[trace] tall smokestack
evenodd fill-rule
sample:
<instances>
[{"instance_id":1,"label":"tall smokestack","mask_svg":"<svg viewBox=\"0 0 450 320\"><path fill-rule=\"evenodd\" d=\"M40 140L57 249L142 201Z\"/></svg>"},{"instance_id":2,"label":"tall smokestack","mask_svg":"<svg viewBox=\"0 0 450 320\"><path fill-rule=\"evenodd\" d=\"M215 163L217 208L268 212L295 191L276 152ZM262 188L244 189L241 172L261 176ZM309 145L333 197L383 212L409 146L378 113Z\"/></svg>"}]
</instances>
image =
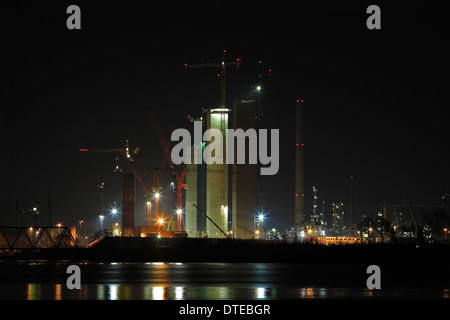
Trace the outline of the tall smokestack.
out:
<instances>
[{"instance_id":1,"label":"tall smokestack","mask_svg":"<svg viewBox=\"0 0 450 320\"><path fill-rule=\"evenodd\" d=\"M123 174L123 199L122 203L123 207L122 220L122 236L135 236L135 188L136 190L135 183L135 175L131 173Z\"/></svg>"},{"instance_id":2,"label":"tall smokestack","mask_svg":"<svg viewBox=\"0 0 450 320\"><path fill-rule=\"evenodd\" d=\"M303 98L297 98L296 103L296 137L295 141L296 145L295 160L295 227L296 235L298 236L301 230L305 212L304 209L304 146L303 123Z\"/></svg>"}]
</instances>

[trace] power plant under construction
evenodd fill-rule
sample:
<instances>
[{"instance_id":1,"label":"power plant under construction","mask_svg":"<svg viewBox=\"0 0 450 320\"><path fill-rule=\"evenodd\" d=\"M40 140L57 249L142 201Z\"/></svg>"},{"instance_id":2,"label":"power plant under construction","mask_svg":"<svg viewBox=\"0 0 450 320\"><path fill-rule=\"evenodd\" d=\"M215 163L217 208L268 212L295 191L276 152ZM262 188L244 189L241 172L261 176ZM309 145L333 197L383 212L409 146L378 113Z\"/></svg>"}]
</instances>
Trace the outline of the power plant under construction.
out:
<instances>
[{"instance_id":1,"label":"power plant under construction","mask_svg":"<svg viewBox=\"0 0 450 320\"><path fill-rule=\"evenodd\" d=\"M190 153L189 158L181 165L175 164L171 154L167 147L171 143L166 141L162 143L165 159L169 165L169 169L159 167L154 174L153 188L148 188L134 166L133 154L140 152L139 148L131 149L127 139L125 148L98 150L80 149L81 152L102 152L115 153L117 157L122 157L127 161L128 169L123 175L122 192L122 224L115 226L115 235L130 237L165 237L257 239L263 234L264 201L263 196L263 165L258 160L258 154L265 140L267 156L268 130L263 128L262 93L263 78L271 75L271 69L260 73L257 88L258 98L254 100L239 100L233 101L231 108L225 103L226 66L240 66L242 59L231 62L225 62L225 49L218 63L185 64L185 69L208 67L218 67L221 82L220 107L208 109L202 108L202 115L197 118L187 116L194 125L193 133L194 141L182 153ZM291 194L295 195L295 232L299 234L304 218L303 130L303 99L299 98L291 106L296 108L295 187ZM159 206L161 170L171 171L173 188L176 192L176 203L169 217L162 217ZM136 181L143 187L147 200L147 225L135 226L136 204ZM279 151L278 141L272 139L271 150ZM257 134L260 129L265 130L265 139ZM164 139L160 129L155 129L160 140ZM149 113L154 126L157 126L156 122ZM230 136L230 128L235 134Z\"/></svg>"},{"instance_id":2,"label":"power plant under construction","mask_svg":"<svg viewBox=\"0 0 450 320\"><path fill-rule=\"evenodd\" d=\"M0 251L14 254L24 249L42 250L51 249L105 247L107 243L114 248L127 247L172 247L182 241L192 243L195 238L206 246L215 244L219 241L226 241L229 250L233 238L242 247L244 240L251 248L253 240L264 241L264 208L263 185L265 175L277 173L279 165L279 129L265 129L263 121L262 92L264 78L271 75L271 69L261 71L258 76L257 99L249 100L235 100L230 106L225 101L226 67L234 66L239 67L243 60L225 62L225 49L218 63L185 64L185 68L218 67L221 86L219 107L204 109L198 118L187 116L193 125L193 135L186 129L172 129L171 142L179 141L177 147L167 140L154 117L148 112L164 153L163 164L155 169L152 188L148 187L136 168L134 157L140 152L140 148L132 148L127 139L124 147L109 149L78 149L82 153L106 153L114 156L115 166L114 172L122 174L121 191L122 195L121 208L114 208L115 213L121 213L121 220L116 220L109 234L100 234L89 240L77 236L76 227L72 227L69 234L67 227L53 226L50 217L48 227L42 226L36 221L32 227L8 227L0 230ZM295 188L291 192L295 206L293 214L295 224L294 229L296 237L304 230L305 222L304 194L303 125L303 98L298 98L291 103L296 112L295 158ZM160 207L161 183L162 170L170 171L172 188L176 194L172 208L163 213ZM147 208L146 224L139 227L136 223L136 184L144 190ZM119 164L119 159L125 159L127 166L123 171ZM100 214L100 230L104 229L104 216ZM181 139L185 133L195 139ZM173 158L177 151L182 160ZM102 192L105 184L100 183L99 188ZM70 239L62 241L61 234ZM168 164L170 168L164 168L164 164ZM36 208L35 215L39 212Z\"/></svg>"},{"instance_id":3,"label":"power plant under construction","mask_svg":"<svg viewBox=\"0 0 450 320\"><path fill-rule=\"evenodd\" d=\"M261 164L248 161L238 161L237 156L238 152L245 152L247 159L252 151L252 137L244 134L244 139L235 139L235 144L228 141L229 118L232 114L233 131L241 130L245 133L249 129L258 128L258 102L254 100L233 101L232 109L220 108L205 110L201 120L202 135L207 139L191 146L190 159L178 175L175 164L169 159L170 169L156 168L160 170L171 170L173 178L172 183L177 193L177 203L170 218L162 219L159 207L160 187L156 185L151 190L145 187L135 169L128 145L121 152L128 163L130 170L123 174L122 195L122 221L118 235L129 237L170 237L258 239L263 230L263 204ZM295 197L295 229L298 234L301 230L304 219L303 144L301 117L303 100L298 99L294 105L297 109L296 161L295 188L292 193ZM135 226L136 179L145 189L148 208L147 225ZM221 148L217 148L217 140L214 157L216 161L220 156L221 160L207 165L203 156L200 163L196 164L194 160L195 153L204 154L212 140L204 132L213 129L222 134ZM233 164L227 164L227 149L231 145L234 149L233 153L234 159Z\"/></svg>"}]
</instances>

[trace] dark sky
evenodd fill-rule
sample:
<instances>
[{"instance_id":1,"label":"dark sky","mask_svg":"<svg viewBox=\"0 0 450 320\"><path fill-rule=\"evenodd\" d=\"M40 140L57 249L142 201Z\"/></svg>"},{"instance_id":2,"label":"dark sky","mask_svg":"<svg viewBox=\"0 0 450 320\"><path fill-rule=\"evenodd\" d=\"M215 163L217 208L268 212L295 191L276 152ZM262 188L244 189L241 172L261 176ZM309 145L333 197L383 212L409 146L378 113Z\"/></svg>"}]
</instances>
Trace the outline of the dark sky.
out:
<instances>
[{"instance_id":1,"label":"dark sky","mask_svg":"<svg viewBox=\"0 0 450 320\"><path fill-rule=\"evenodd\" d=\"M200 115L200 109L217 106L220 98L220 83L215 69L184 70L184 63L198 63L216 59L225 48L230 60L241 58L244 62L238 70L230 68L227 79L227 101L256 98L255 91L259 60L272 69L272 77L266 82L263 100L266 128L280 128L280 169L277 175L265 178L265 205L268 225L293 225L295 98L301 95L305 102L305 163L306 211L312 211L312 186L319 188L319 201L327 201L326 214L331 215L331 202L347 202L349 197L349 176L354 175L354 211L356 216L376 214L382 202L405 203L405 189L412 203L438 205L445 187L450 188L448 111L449 35L443 9L436 4L405 3L396 5L381 3L381 30L367 30L366 23L368 2L320 2L312 6L289 2L248 2L204 1L157 4L144 6L142 2L88 2L40 1L30 3L18 1L7 7L5 58L2 65L3 75L1 113L0 224L15 224L16 197L25 210L39 203L42 214L41 225L47 222L47 196L52 195L54 220L70 225L81 219L95 226L100 199L97 182L106 181L105 200L110 203L120 187L120 179L112 174L113 159L108 154L79 154L78 148L121 148L127 139L142 150L135 162L146 183L151 184L153 171L162 161L163 153L147 112L153 113L168 137L170 126L189 127L187 115ZM66 7L76 3L81 7L82 30L66 29ZM143 224L145 201L142 190L138 185L136 223ZM164 174L163 185L168 185L169 174Z\"/></svg>"}]
</instances>

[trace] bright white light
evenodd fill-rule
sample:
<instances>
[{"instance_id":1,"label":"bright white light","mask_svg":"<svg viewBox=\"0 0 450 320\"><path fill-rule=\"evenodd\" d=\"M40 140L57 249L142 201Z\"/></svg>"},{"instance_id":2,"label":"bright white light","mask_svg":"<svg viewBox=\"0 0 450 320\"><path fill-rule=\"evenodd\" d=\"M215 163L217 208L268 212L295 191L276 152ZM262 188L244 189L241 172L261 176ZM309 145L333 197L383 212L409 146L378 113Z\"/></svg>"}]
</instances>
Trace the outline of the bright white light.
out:
<instances>
[{"instance_id":1,"label":"bright white light","mask_svg":"<svg viewBox=\"0 0 450 320\"><path fill-rule=\"evenodd\" d=\"M176 212L177 214L181 214L182 212L182 210L181 209L177 209Z\"/></svg>"},{"instance_id":2,"label":"bright white light","mask_svg":"<svg viewBox=\"0 0 450 320\"><path fill-rule=\"evenodd\" d=\"M159 199L160 195L159 193L155 193L154 197L157 199Z\"/></svg>"},{"instance_id":3,"label":"bright white light","mask_svg":"<svg viewBox=\"0 0 450 320\"><path fill-rule=\"evenodd\" d=\"M156 300L163 300L164 298L164 287L153 287L152 290L153 299Z\"/></svg>"},{"instance_id":4,"label":"bright white light","mask_svg":"<svg viewBox=\"0 0 450 320\"><path fill-rule=\"evenodd\" d=\"M112 214L117 214L118 212L119 211L115 208L114 207L111 211Z\"/></svg>"},{"instance_id":5,"label":"bright white light","mask_svg":"<svg viewBox=\"0 0 450 320\"><path fill-rule=\"evenodd\" d=\"M264 299L266 298L265 293L265 288L256 288L257 298L260 299Z\"/></svg>"},{"instance_id":6,"label":"bright white light","mask_svg":"<svg viewBox=\"0 0 450 320\"><path fill-rule=\"evenodd\" d=\"M259 220L262 221L263 221L264 217L264 215L262 214L259 215Z\"/></svg>"},{"instance_id":7,"label":"bright white light","mask_svg":"<svg viewBox=\"0 0 450 320\"><path fill-rule=\"evenodd\" d=\"M258 86L256 87L257 91L261 91L261 86Z\"/></svg>"},{"instance_id":8,"label":"bright white light","mask_svg":"<svg viewBox=\"0 0 450 320\"><path fill-rule=\"evenodd\" d=\"M182 287L175 287L175 299L178 300L183 299L184 293L184 288Z\"/></svg>"}]
</instances>

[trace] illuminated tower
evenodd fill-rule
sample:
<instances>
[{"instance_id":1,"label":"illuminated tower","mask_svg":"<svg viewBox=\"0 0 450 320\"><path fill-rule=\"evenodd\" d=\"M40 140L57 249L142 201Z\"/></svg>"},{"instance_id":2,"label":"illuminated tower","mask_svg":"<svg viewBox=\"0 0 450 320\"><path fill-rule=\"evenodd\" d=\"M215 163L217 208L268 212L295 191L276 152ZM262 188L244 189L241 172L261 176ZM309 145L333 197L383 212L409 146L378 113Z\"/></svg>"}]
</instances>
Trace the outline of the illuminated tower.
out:
<instances>
[{"instance_id":1,"label":"illuminated tower","mask_svg":"<svg viewBox=\"0 0 450 320\"><path fill-rule=\"evenodd\" d=\"M302 230L304 222L305 217L304 202L304 148L303 125L303 99L299 98L296 101L296 137L295 141L296 145L295 160L295 230L297 237Z\"/></svg>"},{"instance_id":2,"label":"illuminated tower","mask_svg":"<svg viewBox=\"0 0 450 320\"><path fill-rule=\"evenodd\" d=\"M222 136L222 141L217 141L211 137L207 137L205 152L205 157L211 156L222 163L217 163L207 164L206 173L206 213L226 234L228 230L228 166L226 163L226 131L228 128L228 112L231 110L224 108L211 109L207 113L207 129L212 129L219 130ZM208 237L213 238L217 237L221 238L225 236L208 219L206 222L206 233ZM214 145L214 149L210 148Z\"/></svg>"}]
</instances>

